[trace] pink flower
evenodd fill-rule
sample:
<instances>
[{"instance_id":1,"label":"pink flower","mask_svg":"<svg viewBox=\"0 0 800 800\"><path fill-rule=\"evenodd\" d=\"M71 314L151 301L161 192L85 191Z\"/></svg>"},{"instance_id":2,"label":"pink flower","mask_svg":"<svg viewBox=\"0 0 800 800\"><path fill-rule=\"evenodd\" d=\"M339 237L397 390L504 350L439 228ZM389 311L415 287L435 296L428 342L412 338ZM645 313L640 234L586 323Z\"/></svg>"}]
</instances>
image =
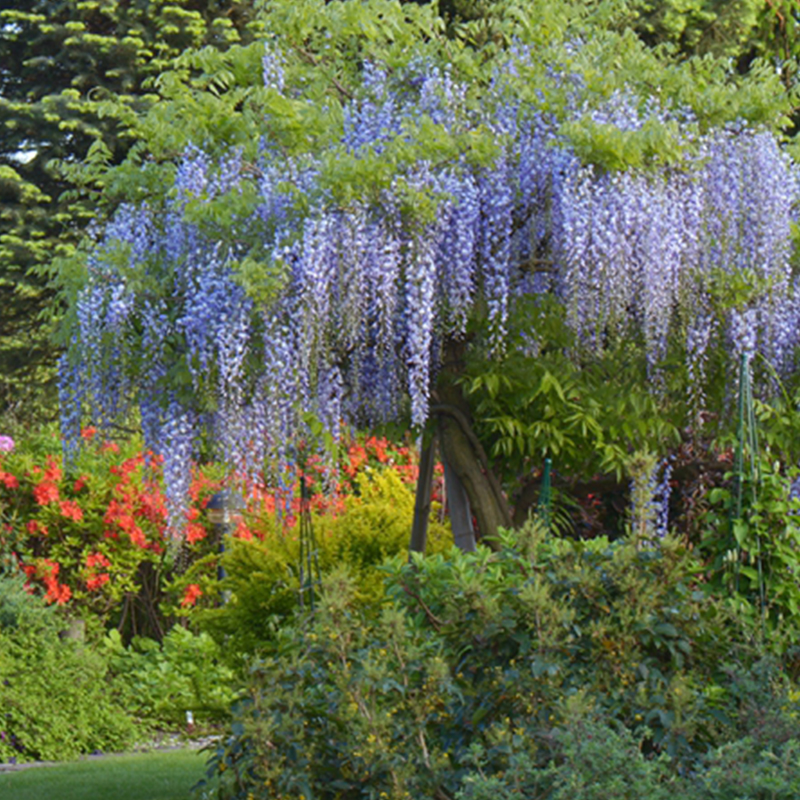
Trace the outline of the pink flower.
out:
<instances>
[{"instance_id":1,"label":"pink flower","mask_svg":"<svg viewBox=\"0 0 800 800\"><path fill-rule=\"evenodd\" d=\"M0 436L0 452L12 452L15 448L15 442L11 437L7 436Z\"/></svg>"}]
</instances>

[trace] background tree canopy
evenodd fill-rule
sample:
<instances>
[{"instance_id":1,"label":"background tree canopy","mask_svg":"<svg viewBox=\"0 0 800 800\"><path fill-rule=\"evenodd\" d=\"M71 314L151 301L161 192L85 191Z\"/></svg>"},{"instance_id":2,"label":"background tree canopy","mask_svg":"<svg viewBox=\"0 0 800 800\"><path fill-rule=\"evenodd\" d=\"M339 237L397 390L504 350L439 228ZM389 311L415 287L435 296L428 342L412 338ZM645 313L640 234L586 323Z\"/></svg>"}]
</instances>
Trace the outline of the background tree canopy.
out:
<instances>
[{"instance_id":1,"label":"background tree canopy","mask_svg":"<svg viewBox=\"0 0 800 800\"><path fill-rule=\"evenodd\" d=\"M50 392L57 352L52 344L52 320L61 313L47 279L52 258L72 253L88 222L102 214L102 205L113 200L97 191L101 187L89 183L89 176L123 160L132 142L131 123L158 98L153 81L184 49L208 45L221 49L252 38L247 26L253 10L247 3L187 1L134 3L33 0L3 0L0 4L0 178L0 290L3 312L0 322L0 412L26 418L52 403ZM75 165L82 163L89 170L83 179L73 183Z\"/></svg>"}]
</instances>

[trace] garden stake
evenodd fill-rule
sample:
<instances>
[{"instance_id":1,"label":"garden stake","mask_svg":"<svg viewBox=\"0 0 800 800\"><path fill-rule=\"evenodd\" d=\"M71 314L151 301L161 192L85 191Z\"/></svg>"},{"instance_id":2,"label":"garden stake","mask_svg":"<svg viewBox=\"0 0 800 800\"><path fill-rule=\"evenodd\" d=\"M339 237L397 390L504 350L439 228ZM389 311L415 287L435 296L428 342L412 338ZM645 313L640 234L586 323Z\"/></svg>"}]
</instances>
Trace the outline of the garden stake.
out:
<instances>
[{"instance_id":1,"label":"garden stake","mask_svg":"<svg viewBox=\"0 0 800 800\"><path fill-rule=\"evenodd\" d=\"M745 447L749 450L750 470L750 507L754 506L757 501L757 486L760 481L760 465L758 455L758 440L749 366L747 354L743 353L740 360L737 435L737 440L734 467L736 487L731 519L731 531L733 535L736 555L735 578L735 592L739 590L741 547L733 532L733 522L742 519L743 506L744 456ZM764 628L764 616L766 612L766 598L760 542L760 537L756 532L756 558L758 577L758 590L761 613L762 633Z\"/></svg>"},{"instance_id":2,"label":"garden stake","mask_svg":"<svg viewBox=\"0 0 800 800\"><path fill-rule=\"evenodd\" d=\"M551 527L551 507L552 499L551 476L551 460L549 457L545 459L540 492L538 508L538 515L543 521L549 534Z\"/></svg>"},{"instance_id":3,"label":"garden stake","mask_svg":"<svg viewBox=\"0 0 800 800\"><path fill-rule=\"evenodd\" d=\"M757 499L757 493L761 478L760 467L759 448L754 404L752 394L752 383L748 364L746 379L746 402L748 414L748 442L750 454L751 506L755 506ZM766 608L766 596L760 540L760 534L756 532L756 554L759 591L759 598L761 610L762 635L764 631Z\"/></svg>"},{"instance_id":4,"label":"garden stake","mask_svg":"<svg viewBox=\"0 0 800 800\"><path fill-rule=\"evenodd\" d=\"M301 491L300 516L300 532L299 601L301 609L305 607L304 596L308 592L309 608L313 615L315 608L315 601L314 586L321 585L321 577L317 555L317 547L310 512L308 490L306 481L305 468L300 478Z\"/></svg>"}]
</instances>

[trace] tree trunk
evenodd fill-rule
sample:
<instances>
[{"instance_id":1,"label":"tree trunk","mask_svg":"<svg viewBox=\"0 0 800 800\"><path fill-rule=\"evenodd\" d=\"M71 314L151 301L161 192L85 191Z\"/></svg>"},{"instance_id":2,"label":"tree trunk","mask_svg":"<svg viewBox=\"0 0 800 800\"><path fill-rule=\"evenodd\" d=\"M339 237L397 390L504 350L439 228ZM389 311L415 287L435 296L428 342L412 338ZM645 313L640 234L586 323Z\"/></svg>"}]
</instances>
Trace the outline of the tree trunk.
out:
<instances>
[{"instance_id":1,"label":"tree trunk","mask_svg":"<svg viewBox=\"0 0 800 800\"><path fill-rule=\"evenodd\" d=\"M431 501L435 454L436 437L434 435L424 447L420 455L420 461L410 545L410 552L425 553L428 523L431 509Z\"/></svg>"},{"instance_id":2,"label":"tree trunk","mask_svg":"<svg viewBox=\"0 0 800 800\"><path fill-rule=\"evenodd\" d=\"M494 547L493 538L500 527L509 528L513 525L510 509L499 481L492 470L485 452L474 430L468 402L456 380L463 368L462 355L467 342L450 340L444 344L443 361L436 388L432 395L431 416L438 417L438 436L446 472L446 484L455 543L463 550L474 550L476 535L472 522L473 513L477 522L479 538ZM424 552L430 511L434 461L434 441L422 450L410 547L411 552Z\"/></svg>"},{"instance_id":3,"label":"tree trunk","mask_svg":"<svg viewBox=\"0 0 800 800\"><path fill-rule=\"evenodd\" d=\"M446 460L444 464L445 485L450 519L455 545L464 552L473 552L476 548L476 541L474 528L472 520L472 512L468 496L463 484L454 470Z\"/></svg>"},{"instance_id":4,"label":"tree trunk","mask_svg":"<svg viewBox=\"0 0 800 800\"><path fill-rule=\"evenodd\" d=\"M465 343L449 341L444 348L444 365L440 373L430 412L438 416L443 460L451 469L461 484L477 522L480 539L494 537L499 527L511 527L512 521L509 507L498 479L492 470L485 452L474 431L469 405L456 379L462 370L462 357Z\"/></svg>"}]
</instances>

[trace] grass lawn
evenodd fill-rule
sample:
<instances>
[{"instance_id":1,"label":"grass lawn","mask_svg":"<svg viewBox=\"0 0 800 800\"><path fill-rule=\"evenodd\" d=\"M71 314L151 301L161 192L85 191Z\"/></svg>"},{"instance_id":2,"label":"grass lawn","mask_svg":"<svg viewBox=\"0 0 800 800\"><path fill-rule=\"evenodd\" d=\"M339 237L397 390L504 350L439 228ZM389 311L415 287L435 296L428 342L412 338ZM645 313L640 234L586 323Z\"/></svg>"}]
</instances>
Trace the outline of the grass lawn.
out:
<instances>
[{"instance_id":1,"label":"grass lawn","mask_svg":"<svg viewBox=\"0 0 800 800\"><path fill-rule=\"evenodd\" d=\"M191 750L172 751L113 756L63 764L51 767L38 767L0 775L0 800L189 800L191 787L204 776L204 765L207 754Z\"/></svg>"}]
</instances>

